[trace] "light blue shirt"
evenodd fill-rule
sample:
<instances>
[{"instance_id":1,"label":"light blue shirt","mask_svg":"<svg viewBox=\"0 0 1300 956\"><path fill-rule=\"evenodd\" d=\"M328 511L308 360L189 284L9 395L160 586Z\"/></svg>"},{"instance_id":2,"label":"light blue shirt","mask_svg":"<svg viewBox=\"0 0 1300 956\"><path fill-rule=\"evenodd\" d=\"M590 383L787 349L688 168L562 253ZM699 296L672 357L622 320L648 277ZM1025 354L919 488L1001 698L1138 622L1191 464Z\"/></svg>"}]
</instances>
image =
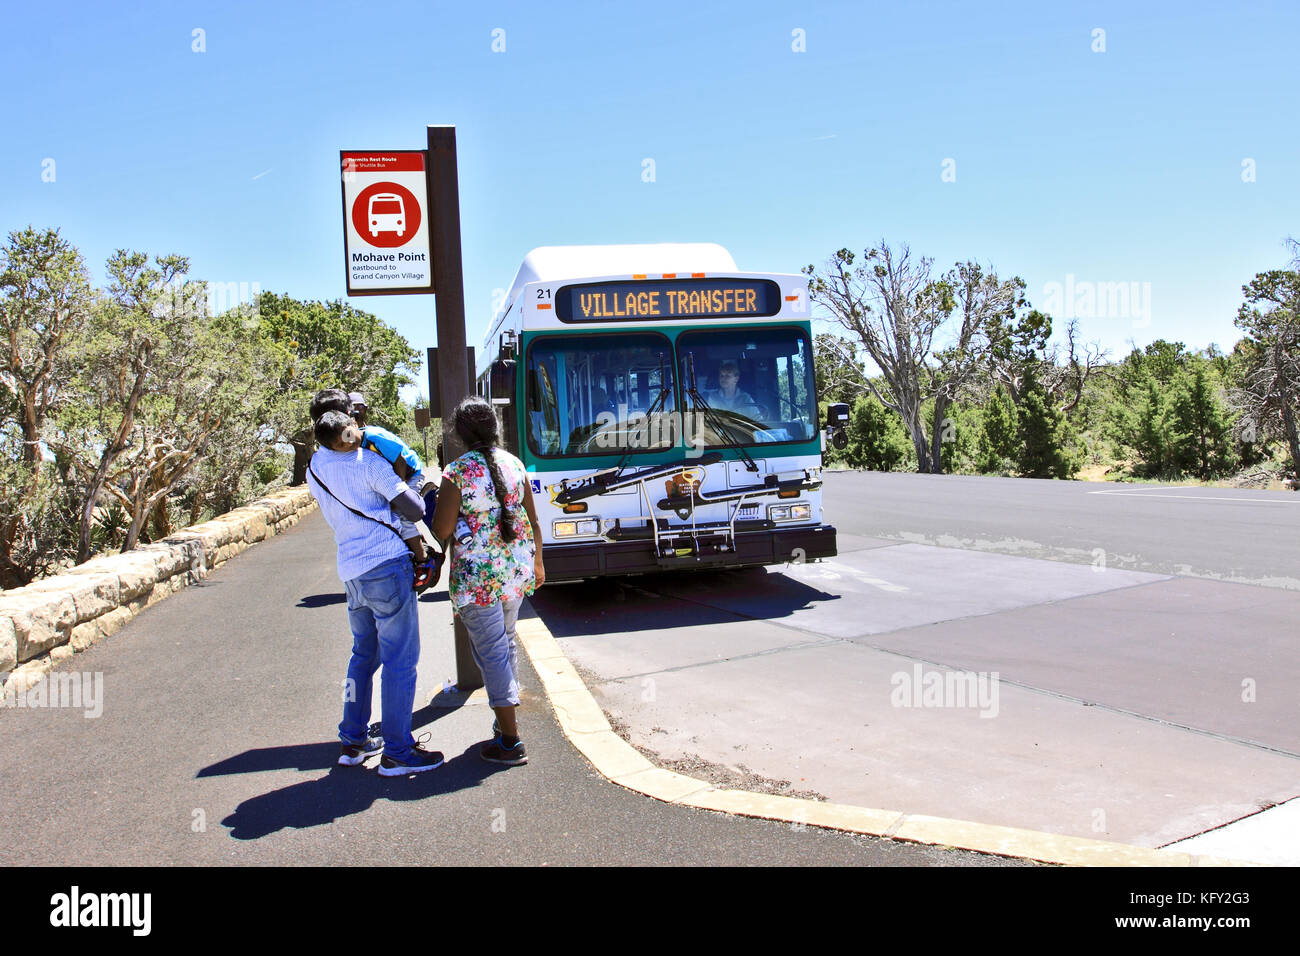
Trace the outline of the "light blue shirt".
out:
<instances>
[{"instance_id":1,"label":"light blue shirt","mask_svg":"<svg viewBox=\"0 0 1300 956\"><path fill-rule=\"evenodd\" d=\"M407 486L393 471L391 465L378 454L362 448L346 454L320 447L311 460L306 482L334 532L337 548L337 567L340 581L352 580L383 563L410 553L399 534L389 502L407 490ZM340 500L363 514L371 516L385 526L352 513ZM332 495L321 488L313 473L328 486Z\"/></svg>"},{"instance_id":2,"label":"light blue shirt","mask_svg":"<svg viewBox=\"0 0 1300 956\"><path fill-rule=\"evenodd\" d=\"M363 447L369 446L393 465L399 457L403 459L415 475L423 473L423 465L418 455L398 436L382 427L368 426L362 430L363 438Z\"/></svg>"}]
</instances>

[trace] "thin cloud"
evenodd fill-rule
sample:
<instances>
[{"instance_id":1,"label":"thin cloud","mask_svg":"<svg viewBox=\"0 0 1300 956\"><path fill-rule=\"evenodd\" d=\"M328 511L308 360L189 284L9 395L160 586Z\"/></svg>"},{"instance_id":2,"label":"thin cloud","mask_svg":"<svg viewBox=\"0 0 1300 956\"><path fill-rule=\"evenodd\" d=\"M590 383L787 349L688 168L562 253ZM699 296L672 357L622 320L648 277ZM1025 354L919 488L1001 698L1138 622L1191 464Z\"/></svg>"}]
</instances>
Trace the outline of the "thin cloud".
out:
<instances>
[{"instance_id":1,"label":"thin cloud","mask_svg":"<svg viewBox=\"0 0 1300 956\"><path fill-rule=\"evenodd\" d=\"M273 168L270 168L252 177L254 181L261 178L271 172Z\"/></svg>"}]
</instances>

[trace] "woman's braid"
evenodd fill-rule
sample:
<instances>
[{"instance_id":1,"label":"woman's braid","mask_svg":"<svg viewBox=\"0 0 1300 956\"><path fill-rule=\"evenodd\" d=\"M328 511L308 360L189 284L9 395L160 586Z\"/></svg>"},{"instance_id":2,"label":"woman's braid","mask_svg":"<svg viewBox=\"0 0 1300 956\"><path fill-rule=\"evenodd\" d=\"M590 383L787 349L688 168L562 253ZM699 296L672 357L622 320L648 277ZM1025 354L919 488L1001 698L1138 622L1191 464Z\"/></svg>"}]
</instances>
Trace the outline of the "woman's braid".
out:
<instances>
[{"instance_id":1,"label":"woman's braid","mask_svg":"<svg viewBox=\"0 0 1300 956\"><path fill-rule=\"evenodd\" d=\"M486 460L497 500L500 507L499 530L503 541L507 543L513 542L517 536L510 510L506 504L507 486L492 450L498 438L498 428L496 416L491 406L479 396L472 396L462 400L455 410L453 422L456 432L469 450L480 452Z\"/></svg>"}]
</instances>

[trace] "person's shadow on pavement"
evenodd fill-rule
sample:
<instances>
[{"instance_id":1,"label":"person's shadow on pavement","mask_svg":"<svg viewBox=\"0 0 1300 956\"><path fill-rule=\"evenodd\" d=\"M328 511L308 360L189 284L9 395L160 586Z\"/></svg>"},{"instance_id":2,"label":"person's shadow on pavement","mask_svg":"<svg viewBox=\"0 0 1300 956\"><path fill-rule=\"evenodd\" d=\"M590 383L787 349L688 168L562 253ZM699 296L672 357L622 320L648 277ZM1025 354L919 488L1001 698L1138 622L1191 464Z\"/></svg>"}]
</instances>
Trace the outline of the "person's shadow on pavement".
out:
<instances>
[{"instance_id":1,"label":"person's shadow on pavement","mask_svg":"<svg viewBox=\"0 0 1300 956\"><path fill-rule=\"evenodd\" d=\"M378 757L370 758L368 767L338 765L339 742L328 742L253 749L202 768L196 777L222 776L288 769L308 771L328 768L327 775L241 801L234 812L221 821L236 839L259 839L286 827L300 829L329 824L336 820L368 809L377 799L416 800L477 786L482 780L508 767L483 762L477 754L484 741L478 741L458 756L449 756L441 768L408 776L383 777L377 773ZM452 708L437 706L433 700L412 714L412 729L414 733L452 712ZM371 736L380 733L379 723L370 725Z\"/></svg>"},{"instance_id":2,"label":"person's shadow on pavement","mask_svg":"<svg viewBox=\"0 0 1300 956\"><path fill-rule=\"evenodd\" d=\"M330 824L340 819L366 810L379 799L402 801L420 800L474 787L489 776L509 768L484 762L477 754L483 742L477 742L462 753L449 759L442 767L410 776L381 777L374 768L348 767L334 764L326 775L253 797L242 802L220 823L230 829L230 837L241 840L256 840L286 828L303 829ZM326 747L336 758L338 749L335 743L284 748L271 748L261 753L298 752Z\"/></svg>"},{"instance_id":3,"label":"person's shadow on pavement","mask_svg":"<svg viewBox=\"0 0 1300 956\"><path fill-rule=\"evenodd\" d=\"M345 604L347 600L346 593L327 593L308 595L302 597L296 607L303 608L319 608L341 604Z\"/></svg>"}]
</instances>

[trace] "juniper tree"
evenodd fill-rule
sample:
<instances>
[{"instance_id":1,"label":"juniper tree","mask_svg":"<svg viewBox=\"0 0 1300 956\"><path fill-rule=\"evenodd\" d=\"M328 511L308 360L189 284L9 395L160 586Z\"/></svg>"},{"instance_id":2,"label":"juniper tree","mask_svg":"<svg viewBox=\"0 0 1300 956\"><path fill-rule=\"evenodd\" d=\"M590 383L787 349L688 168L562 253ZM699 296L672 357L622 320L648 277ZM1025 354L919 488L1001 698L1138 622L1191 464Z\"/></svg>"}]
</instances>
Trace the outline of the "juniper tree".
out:
<instances>
[{"instance_id":1,"label":"juniper tree","mask_svg":"<svg viewBox=\"0 0 1300 956\"><path fill-rule=\"evenodd\" d=\"M1207 479L1227 465L1229 454L1227 444L1228 426L1227 417L1216 401L1205 363L1198 360L1192 373L1183 373L1177 382L1170 406L1169 422L1170 426L1171 464L1178 471L1196 473L1201 479Z\"/></svg>"},{"instance_id":2,"label":"juniper tree","mask_svg":"<svg viewBox=\"0 0 1300 956\"><path fill-rule=\"evenodd\" d=\"M1018 423L1016 407L1005 390L1000 385L994 391L984 409L984 416L977 446L977 466L981 472L1001 472L1017 457L1018 441Z\"/></svg>"},{"instance_id":3,"label":"juniper tree","mask_svg":"<svg viewBox=\"0 0 1300 956\"><path fill-rule=\"evenodd\" d=\"M1247 301L1240 307L1235 324L1248 335L1237 347L1242 360L1233 396L1252 432L1263 438L1275 438L1284 442L1290 454L1292 469L1300 475L1300 245L1292 241L1291 246L1296 255L1289 270L1275 270L1258 274L1242 289Z\"/></svg>"},{"instance_id":4,"label":"juniper tree","mask_svg":"<svg viewBox=\"0 0 1300 956\"><path fill-rule=\"evenodd\" d=\"M1074 465L1065 449L1067 434L1064 416L1055 406L1037 379L1031 375L1024 383L1021 402L1018 411L1017 438L1019 443L1017 464L1021 477L1042 478L1071 478L1074 471Z\"/></svg>"},{"instance_id":5,"label":"juniper tree","mask_svg":"<svg viewBox=\"0 0 1300 956\"><path fill-rule=\"evenodd\" d=\"M861 264L855 266L856 256L847 249L839 249L820 270L810 265L803 270L809 277L810 297L856 338L881 373L879 379L867 379L867 387L881 404L896 413L908 432L920 472L942 471L941 442L947 409L985 366L991 330L997 321L1025 305L1022 279L1002 280L973 262L960 263L939 279L932 276L932 258L913 258L906 244L895 251L882 241L879 247L866 250ZM933 403L928 422L921 406Z\"/></svg>"},{"instance_id":6,"label":"juniper tree","mask_svg":"<svg viewBox=\"0 0 1300 956\"><path fill-rule=\"evenodd\" d=\"M853 408L848 429L848 444L845 450L845 461L853 467L879 471L893 471L908 462L910 449L907 434L897 416L869 394L858 399Z\"/></svg>"}]
</instances>

